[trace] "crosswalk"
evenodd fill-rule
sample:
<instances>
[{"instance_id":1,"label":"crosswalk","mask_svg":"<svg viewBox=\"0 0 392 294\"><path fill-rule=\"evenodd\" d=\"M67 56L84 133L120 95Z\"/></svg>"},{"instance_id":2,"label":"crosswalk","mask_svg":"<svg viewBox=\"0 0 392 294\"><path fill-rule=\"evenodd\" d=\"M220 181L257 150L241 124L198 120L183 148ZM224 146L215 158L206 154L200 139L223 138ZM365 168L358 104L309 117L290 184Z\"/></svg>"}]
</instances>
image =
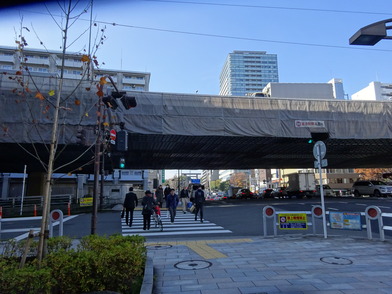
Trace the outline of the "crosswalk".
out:
<instances>
[{"instance_id":1,"label":"crosswalk","mask_svg":"<svg viewBox=\"0 0 392 294\"><path fill-rule=\"evenodd\" d=\"M122 235L125 236L135 235L146 236L166 236L185 235L208 234L233 233L232 231L224 229L224 228L206 220L201 223L200 220L196 221L194 219L194 214L188 213L184 214L178 210L175 220L173 224L171 224L168 210L161 212L161 217L163 224L163 231L155 227L154 219L151 219L151 226L150 230L143 230L143 217L140 211L135 211L132 227L126 226L125 219L121 219L122 225Z\"/></svg>"}]
</instances>

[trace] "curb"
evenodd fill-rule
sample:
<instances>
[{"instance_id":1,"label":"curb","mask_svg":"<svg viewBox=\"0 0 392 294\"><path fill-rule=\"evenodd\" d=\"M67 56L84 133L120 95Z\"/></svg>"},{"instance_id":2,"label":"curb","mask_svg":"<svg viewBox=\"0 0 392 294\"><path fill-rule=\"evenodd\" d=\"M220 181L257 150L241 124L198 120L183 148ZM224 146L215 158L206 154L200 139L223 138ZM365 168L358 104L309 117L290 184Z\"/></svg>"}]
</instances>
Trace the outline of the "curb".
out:
<instances>
[{"instance_id":1,"label":"curb","mask_svg":"<svg viewBox=\"0 0 392 294\"><path fill-rule=\"evenodd\" d=\"M153 289L153 261L151 257L147 257L146 259L144 275L143 282L140 292L140 294L151 294Z\"/></svg>"}]
</instances>

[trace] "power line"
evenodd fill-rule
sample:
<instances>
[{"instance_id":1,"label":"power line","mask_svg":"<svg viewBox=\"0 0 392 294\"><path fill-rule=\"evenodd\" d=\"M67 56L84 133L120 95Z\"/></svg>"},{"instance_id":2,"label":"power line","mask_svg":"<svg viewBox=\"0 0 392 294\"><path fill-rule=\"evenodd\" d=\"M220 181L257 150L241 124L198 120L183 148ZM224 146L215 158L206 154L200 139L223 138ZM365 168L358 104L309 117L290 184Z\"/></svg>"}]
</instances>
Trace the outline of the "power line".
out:
<instances>
[{"instance_id":1,"label":"power line","mask_svg":"<svg viewBox=\"0 0 392 294\"><path fill-rule=\"evenodd\" d=\"M172 33L201 36L208 37L220 38L241 40L262 42L292 45L311 46L315 47L336 48L341 49L362 50L388 52L392 52L392 50L384 49L370 48L366 48L354 46L350 47L351 46L344 46L321 44L309 43L271 40L254 38L224 35L204 33L192 32L173 30L158 28L146 27L130 25L115 23L113 22L95 21L97 23L115 26L130 28L139 29ZM80 20L86 20L85 18Z\"/></svg>"},{"instance_id":2,"label":"power line","mask_svg":"<svg viewBox=\"0 0 392 294\"><path fill-rule=\"evenodd\" d=\"M344 10L327 9L309 8L287 7L270 6L258 5L239 4L219 3L202 2L186 1L179 1L159 0L141 0L148 2L160 2L169 3L186 4L201 5L218 6L235 7L250 8L273 9L288 10L311 11L324 12L339 13L362 14L387 15L391 17L392 13L380 12L370 12L364 11Z\"/></svg>"},{"instance_id":3,"label":"power line","mask_svg":"<svg viewBox=\"0 0 392 294\"><path fill-rule=\"evenodd\" d=\"M318 47L355 50L377 51L380 52L392 52L392 50L386 49L380 49L372 47L370 48L366 48L359 46L340 46L336 45L320 44L300 42L295 42L263 39L246 37L225 35L204 33L165 29L161 28L146 27L110 22L95 20L95 23L108 25L128 28L146 30L162 32L189 35L208 37L218 38L239 40L260 42L281 44L292 45L296 45ZM43 12L29 11L28 12L32 13L48 15L50 14ZM155 0L143 0L146 1L154 1L173 2L175 1ZM89 19L79 18L79 20L84 21L90 21ZM61 17L61 15L55 15ZM189 1L185 3L190 3ZM52 16L55 16L53 13Z\"/></svg>"}]
</instances>

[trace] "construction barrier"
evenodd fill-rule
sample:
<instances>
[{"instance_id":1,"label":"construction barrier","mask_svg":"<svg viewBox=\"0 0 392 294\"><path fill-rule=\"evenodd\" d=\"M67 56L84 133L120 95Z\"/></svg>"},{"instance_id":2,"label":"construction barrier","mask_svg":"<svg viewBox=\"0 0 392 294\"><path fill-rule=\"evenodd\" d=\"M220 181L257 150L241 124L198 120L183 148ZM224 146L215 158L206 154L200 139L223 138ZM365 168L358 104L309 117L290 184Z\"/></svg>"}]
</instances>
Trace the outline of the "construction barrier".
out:
<instances>
[{"instance_id":1,"label":"construction barrier","mask_svg":"<svg viewBox=\"0 0 392 294\"><path fill-rule=\"evenodd\" d=\"M285 219L285 215L300 215L302 214L311 215L312 222L306 222L306 225L312 226L313 234L316 234L315 218L322 218L323 212L321 206L316 205L312 207L311 211L280 211L276 212L275 208L271 206L267 206L263 208L263 235L266 236L268 235L267 226L268 219L272 219L273 227L273 232L274 236L277 236L277 227L282 224L280 219L278 223L277 215L283 215L282 219ZM366 222L366 227L368 239L371 240L373 239L372 232L372 221L377 221L380 237L380 241L385 241L385 230L392 230L392 226L384 226L383 221L383 217L388 217L392 218L392 213L383 213L379 207L375 206L370 206L366 208L365 212L357 213L348 213L355 215L359 218L361 216L365 216ZM338 213L334 212L326 211L326 216L327 214ZM299 221L304 219L299 216L298 217ZM294 228L295 229L303 229L301 228Z\"/></svg>"}]
</instances>

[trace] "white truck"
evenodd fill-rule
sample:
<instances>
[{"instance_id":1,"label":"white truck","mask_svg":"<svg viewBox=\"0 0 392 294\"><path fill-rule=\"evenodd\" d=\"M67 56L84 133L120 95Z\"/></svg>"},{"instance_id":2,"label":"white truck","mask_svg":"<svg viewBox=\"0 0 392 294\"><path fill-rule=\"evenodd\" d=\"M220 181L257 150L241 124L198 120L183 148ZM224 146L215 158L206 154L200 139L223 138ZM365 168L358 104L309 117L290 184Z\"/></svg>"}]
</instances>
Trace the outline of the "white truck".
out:
<instances>
[{"instance_id":1,"label":"white truck","mask_svg":"<svg viewBox=\"0 0 392 294\"><path fill-rule=\"evenodd\" d=\"M316 195L316 186L315 177L314 173L306 172L300 172L298 173L294 173L286 175L288 178L288 185L286 189L288 197L291 198L294 196L297 198L302 198L306 196L307 198L311 198Z\"/></svg>"}]
</instances>

